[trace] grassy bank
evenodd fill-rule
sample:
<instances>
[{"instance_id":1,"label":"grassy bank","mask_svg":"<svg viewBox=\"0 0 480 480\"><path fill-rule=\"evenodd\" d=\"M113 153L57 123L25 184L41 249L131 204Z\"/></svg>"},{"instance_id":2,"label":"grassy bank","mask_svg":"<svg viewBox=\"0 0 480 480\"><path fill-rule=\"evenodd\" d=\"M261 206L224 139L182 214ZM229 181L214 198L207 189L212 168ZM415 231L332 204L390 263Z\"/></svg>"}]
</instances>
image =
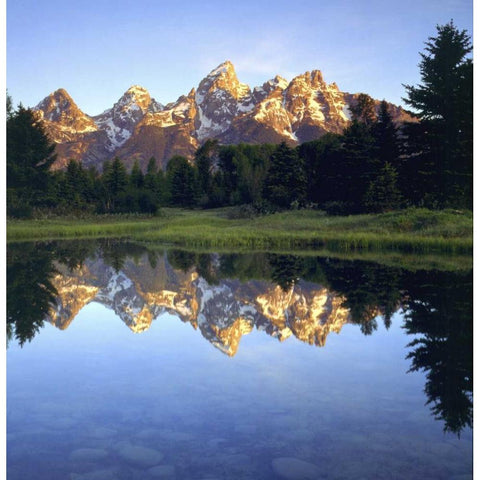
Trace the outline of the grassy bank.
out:
<instances>
[{"instance_id":1,"label":"grassy bank","mask_svg":"<svg viewBox=\"0 0 480 480\"><path fill-rule=\"evenodd\" d=\"M307 210L291 211L250 218L231 218L242 216L238 209L220 209L205 211L191 211L175 209L165 209L160 217L132 217L120 216L94 217L81 219L69 218L60 218L44 220L7 221L7 241L13 241L70 238L123 237L150 242L158 242L187 247L232 248L241 250L262 249L299 249L326 248L336 251L365 250L390 250L402 252L426 252L471 253L473 248L472 229L473 220L471 212L445 211L431 211L423 209L412 209L389 213L338 217L326 216L323 212Z\"/></svg>"}]
</instances>

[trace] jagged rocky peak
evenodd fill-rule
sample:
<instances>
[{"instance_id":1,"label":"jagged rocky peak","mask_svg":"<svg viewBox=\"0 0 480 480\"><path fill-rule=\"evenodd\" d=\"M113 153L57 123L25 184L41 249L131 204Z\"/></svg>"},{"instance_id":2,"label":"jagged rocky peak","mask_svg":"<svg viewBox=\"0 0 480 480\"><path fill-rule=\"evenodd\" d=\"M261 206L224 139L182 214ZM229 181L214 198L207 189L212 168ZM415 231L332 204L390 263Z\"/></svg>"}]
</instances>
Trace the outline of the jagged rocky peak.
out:
<instances>
[{"instance_id":1,"label":"jagged rocky peak","mask_svg":"<svg viewBox=\"0 0 480 480\"><path fill-rule=\"evenodd\" d=\"M195 103L196 90L193 87L187 95L183 95L178 98L176 102L168 104L165 108L165 111L168 112L175 123L183 123L193 121L196 112Z\"/></svg>"},{"instance_id":2,"label":"jagged rocky peak","mask_svg":"<svg viewBox=\"0 0 480 480\"><path fill-rule=\"evenodd\" d=\"M251 94L250 87L247 85L239 82L233 64L227 60L210 72L200 83L197 90L197 103L203 103L204 98L209 94L215 94L216 91L221 91L229 93L235 100L240 100Z\"/></svg>"},{"instance_id":3,"label":"jagged rocky peak","mask_svg":"<svg viewBox=\"0 0 480 480\"><path fill-rule=\"evenodd\" d=\"M267 84L270 88L274 89L279 88L283 91L288 85L288 81L284 78L277 74L274 78L268 81L264 84L264 88Z\"/></svg>"},{"instance_id":4,"label":"jagged rocky peak","mask_svg":"<svg viewBox=\"0 0 480 480\"><path fill-rule=\"evenodd\" d=\"M60 88L43 99L35 108L40 111L43 118L51 122L56 122L64 127L69 128L79 133L87 131L93 131L97 129L92 119L81 110L79 108L65 89Z\"/></svg>"},{"instance_id":5,"label":"jagged rocky peak","mask_svg":"<svg viewBox=\"0 0 480 480\"><path fill-rule=\"evenodd\" d=\"M252 94L254 99L255 103L258 103L270 95L273 91L282 91L286 89L288 85L288 81L282 77L277 75L272 79L271 79L266 82L261 86L255 87Z\"/></svg>"},{"instance_id":6,"label":"jagged rocky peak","mask_svg":"<svg viewBox=\"0 0 480 480\"><path fill-rule=\"evenodd\" d=\"M119 113L140 109L143 114L148 110L151 102L151 98L149 92L145 88L138 85L133 85L125 92L119 100L114 106L115 113Z\"/></svg>"},{"instance_id":7,"label":"jagged rocky peak","mask_svg":"<svg viewBox=\"0 0 480 480\"><path fill-rule=\"evenodd\" d=\"M155 112L163 110L164 106L154 100L150 95L147 89L138 85L133 85L127 90L113 106L112 108L95 117L97 123L104 122L108 117L116 123L137 123L148 112Z\"/></svg>"},{"instance_id":8,"label":"jagged rocky peak","mask_svg":"<svg viewBox=\"0 0 480 480\"><path fill-rule=\"evenodd\" d=\"M308 71L301 75L296 76L291 82L288 87L288 91L293 91L301 93L306 89L322 89L326 87L326 84L323 78L323 76L320 70L314 70L310 72Z\"/></svg>"},{"instance_id":9,"label":"jagged rocky peak","mask_svg":"<svg viewBox=\"0 0 480 480\"><path fill-rule=\"evenodd\" d=\"M347 106L344 94L340 92L335 84L328 85L324 80L320 69L305 73L294 78L285 91L285 107L289 112L292 128L299 142L304 142L320 136L328 131L341 133L347 125L349 120L345 110Z\"/></svg>"},{"instance_id":10,"label":"jagged rocky peak","mask_svg":"<svg viewBox=\"0 0 480 480\"><path fill-rule=\"evenodd\" d=\"M133 85L124 93L111 109L109 109L94 118L96 125L102 130L106 132L109 142L106 147L108 151L112 152L117 148L121 147L132 135L135 127L144 117L147 112L154 113L163 110L163 106L151 98L150 94L145 88L138 85Z\"/></svg>"},{"instance_id":11,"label":"jagged rocky peak","mask_svg":"<svg viewBox=\"0 0 480 480\"><path fill-rule=\"evenodd\" d=\"M192 157L196 149L208 138L216 139L221 143L278 143L285 141L296 144L316 139L328 132L341 133L351 120L349 108L355 102L357 95L341 91L335 83L326 83L320 70L308 71L288 81L278 75L253 89L238 80L234 65L228 60L215 67L191 92L164 106L154 100L143 86L132 85L111 108L96 116L91 117L83 113L64 89L60 89L48 96L36 107L50 137L58 146L55 168L64 168L69 158L76 158L86 164L99 166L114 155L124 159L135 157L145 159L154 156L164 166L174 153ZM395 122L414 120L399 107L390 105Z\"/></svg>"},{"instance_id":12,"label":"jagged rocky peak","mask_svg":"<svg viewBox=\"0 0 480 480\"><path fill-rule=\"evenodd\" d=\"M47 320L59 328L66 329L84 305L95 301L114 311L132 332L139 333L147 330L158 316L167 312L178 317L200 331L204 338L225 354L232 356L237 352L241 338L255 328L282 341L293 335L301 341L314 345L323 346L330 332L338 332L350 319L350 312L343 305L346 299L322 286L301 280L287 291L272 283L258 280L245 282L224 279L212 286L194 270L185 272L172 267L165 257L152 268L146 254L138 260L128 259L119 272L99 258L90 258L80 267L73 270L62 264L58 264L58 272L51 280L58 293L56 304L51 309Z\"/></svg>"},{"instance_id":13,"label":"jagged rocky peak","mask_svg":"<svg viewBox=\"0 0 480 480\"><path fill-rule=\"evenodd\" d=\"M195 120L196 132L197 139L201 141L206 138L210 137L214 137L226 131L231 124L233 119L238 116L250 111L254 108L254 102L252 97L252 93L249 86L239 82L233 64L229 61L225 61L212 71L200 83L195 95L195 101L198 107L197 116Z\"/></svg>"},{"instance_id":14,"label":"jagged rocky peak","mask_svg":"<svg viewBox=\"0 0 480 480\"><path fill-rule=\"evenodd\" d=\"M139 121L147 111L151 101L151 97L147 90L139 86L132 86L126 91L114 105L112 109L107 110L102 116L106 114L115 121L124 121L132 120L135 122Z\"/></svg>"},{"instance_id":15,"label":"jagged rocky peak","mask_svg":"<svg viewBox=\"0 0 480 480\"><path fill-rule=\"evenodd\" d=\"M42 100L35 108L42 111L45 119L52 121L59 121L62 113L62 111L74 109L78 108L71 97L65 89L61 88L55 91Z\"/></svg>"}]
</instances>

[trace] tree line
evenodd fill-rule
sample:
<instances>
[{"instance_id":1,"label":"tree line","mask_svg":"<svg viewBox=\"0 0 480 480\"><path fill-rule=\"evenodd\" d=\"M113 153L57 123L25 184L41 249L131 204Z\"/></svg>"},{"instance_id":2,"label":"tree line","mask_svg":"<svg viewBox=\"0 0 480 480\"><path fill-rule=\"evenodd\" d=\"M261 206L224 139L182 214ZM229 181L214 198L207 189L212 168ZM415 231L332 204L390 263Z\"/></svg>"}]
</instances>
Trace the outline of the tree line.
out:
<instances>
[{"instance_id":1,"label":"tree line","mask_svg":"<svg viewBox=\"0 0 480 480\"><path fill-rule=\"evenodd\" d=\"M136 160L129 172L119 157L104 163L102 172L84 167L72 158L64 171L52 171L51 166L55 160L54 148L33 111L20 106L14 111L7 95L7 211L10 216L30 216L36 208L54 209L61 212L84 211L95 213L124 213L131 212L154 213L162 206L213 208L223 206L242 205L259 212L302 207L320 208L331 214L350 214L387 211L412 206L435 208L473 208L473 63L469 55L472 50L471 40L466 31L460 31L451 23L437 27L437 36L428 38L420 65L420 85L405 85L406 93L404 100L416 117L415 121L395 124L385 100L377 109L373 98L361 93L351 108L352 123L340 134L328 133L317 140L292 147L285 143L278 145L221 145L215 140L208 140L196 151L193 161L181 156L170 158L165 171L158 168L156 160L151 158L144 173Z\"/></svg>"}]
</instances>

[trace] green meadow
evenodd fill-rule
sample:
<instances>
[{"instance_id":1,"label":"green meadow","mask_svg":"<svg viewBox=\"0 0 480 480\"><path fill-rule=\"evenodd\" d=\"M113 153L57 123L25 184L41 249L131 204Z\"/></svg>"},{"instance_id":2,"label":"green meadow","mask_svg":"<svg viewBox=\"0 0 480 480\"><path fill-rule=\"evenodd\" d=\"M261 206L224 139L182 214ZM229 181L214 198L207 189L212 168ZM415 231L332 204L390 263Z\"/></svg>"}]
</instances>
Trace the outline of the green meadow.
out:
<instances>
[{"instance_id":1,"label":"green meadow","mask_svg":"<svg viewBox=\"0 0 480 480\"><path fill-rule=\"evenodd\" d=\"M181 247L247 250L272 249L288 250L317 249L324 248L334 251L392 251L410 253L443 253L470 254L473 249L473 216L471 211L411 209L387 213L345 216L329 216L320 211L308 210L289 211L267 215L250 217L237 207L208 210L163 209L158 216L118 215L96 216L81 218L60 217L31 220L7 220L7 238L9 242L59 239L116 237L146 242L162 243Z\"/></svg>"}]
</instances>

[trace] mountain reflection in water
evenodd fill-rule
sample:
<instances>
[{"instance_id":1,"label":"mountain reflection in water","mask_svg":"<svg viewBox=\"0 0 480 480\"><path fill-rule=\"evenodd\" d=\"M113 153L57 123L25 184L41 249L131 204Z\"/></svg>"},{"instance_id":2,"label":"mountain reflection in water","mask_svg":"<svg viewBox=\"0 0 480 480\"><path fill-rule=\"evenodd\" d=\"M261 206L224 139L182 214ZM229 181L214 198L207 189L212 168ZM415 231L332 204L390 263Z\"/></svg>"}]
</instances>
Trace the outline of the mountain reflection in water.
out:
<instances>
[{"instance_id":1,"label":"mountain reflection in water","mask_svg":"<svg viewBox=\"0 0 480 480\"><path fill-rule=\"evenodd\" d=\"M412 338L405 353L411 362L411 371L420 370L426 372L425 393L433 415L444 423L444 430L458 434L472 423L472 324L473 310L472 271L448 272L433 270L412 271L369 262L340 260L334 258L268 254L233 255L199 254L177 250L161 252L127 243L110 241L88 242L75 241L9 245L7 255L7 340L15 338L22 346L34 338L46 321L66 330L81 309L91 301L98 302L113 310L133 332L141 332L149 328L153 320L167 311L200 331L203 337L222 352L230 356L236 355L242 336L256 329L282 341L292 335L303 342L323 347L330 332L339 333L346 323L357 325L365 335L373 334L382 320L389 329L393 313L403 311L404 329Z\"/></svg>"}]
</instances>

